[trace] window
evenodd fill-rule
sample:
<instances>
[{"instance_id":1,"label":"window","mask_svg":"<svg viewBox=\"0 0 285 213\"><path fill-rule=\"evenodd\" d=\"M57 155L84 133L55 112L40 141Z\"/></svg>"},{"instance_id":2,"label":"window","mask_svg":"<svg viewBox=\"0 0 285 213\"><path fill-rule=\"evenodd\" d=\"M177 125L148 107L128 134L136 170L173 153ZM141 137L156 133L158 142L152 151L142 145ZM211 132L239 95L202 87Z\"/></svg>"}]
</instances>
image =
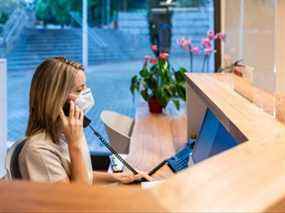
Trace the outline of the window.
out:
<instances>
[{"instance_id":1,"label":"window","mask_svg":"<svg viewBox=\"0 0 285 213\"><path fill-rule=\"evenodd\" d=\"M141 69L145 55L152 55L156 54L150 48L152 44L157 45L162 50L170 53L170 62L174 68L184 67L189 70L190 64L189 53L178 46L177 40L183 38L190 38L195 46L201 47L201 39L207 36L208 30L214 30L214 0L184 0L170 1L168 6L165 1L147 0L126 0L122 1L112 0L90 0L88 6L88 64L87 73L88 83L95 95L96 105L89 115L92 119L95 128L106 136L104 127L100 120L100 113L104 110L111 110L134 117L135 107L141 99L137 98L135 104L129 90L131 77ZM29 89L32 76L37 65L46 57L62 55L69 59L82 62L82 2L74 0L58 1L48 1L40 0L17 4L15 11L10 8L15 8L14 1L4 0L6 7L0 7L0 30L2 38L2 55L8 60L8 140L14 141L24 136L28 117L28 109ZM193 72L207 71L211 72L215 71L214 53L205 65L204 56L201 52L193 61ZM105 150L87 130L87 139L91 149L95 151Z\"/></svg>"}]
</instances>

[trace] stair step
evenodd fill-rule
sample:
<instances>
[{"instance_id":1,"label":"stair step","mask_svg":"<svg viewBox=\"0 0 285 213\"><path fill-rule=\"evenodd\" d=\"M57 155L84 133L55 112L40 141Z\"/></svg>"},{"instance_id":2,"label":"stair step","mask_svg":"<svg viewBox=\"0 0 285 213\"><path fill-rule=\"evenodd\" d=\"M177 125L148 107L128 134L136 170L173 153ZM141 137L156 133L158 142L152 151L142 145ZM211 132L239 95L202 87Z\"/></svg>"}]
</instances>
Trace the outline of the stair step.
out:
<instances>
[{"instance_id":1,"label":"stair step","mask_svg":"<svg viewBox=\"0 0 285 213\"><path fill-rule=\"evenodd\" d=\"M145 54L153 54L149 47L150 44L148 36L149 32L147 20L147 14L144 12L134 13L119 13L119 26L120 30L90 28L91 35L88 36L89 40L89 64L103 63L107 61L114 61L136 59L143 60ZM73 60L81 62L82 58L82 28L60 29L40 29L26 28L23 32L20 39L8 56L8 69L13 72L19 70L32 70L46 58L61 55ZM175 42L182 37L187 37L192 39L193 43L200 45L201 38L203 38L208 30L210 25L208 20L211 14L198 10L193 10L192 14L184 12L174 13L172 19L173 28L172 29L172 48L171 53L177 55L183 55L187 54ZM107 44L107 48L103 48L97 44L98 40Z\"/></svg>"}]
</instances>

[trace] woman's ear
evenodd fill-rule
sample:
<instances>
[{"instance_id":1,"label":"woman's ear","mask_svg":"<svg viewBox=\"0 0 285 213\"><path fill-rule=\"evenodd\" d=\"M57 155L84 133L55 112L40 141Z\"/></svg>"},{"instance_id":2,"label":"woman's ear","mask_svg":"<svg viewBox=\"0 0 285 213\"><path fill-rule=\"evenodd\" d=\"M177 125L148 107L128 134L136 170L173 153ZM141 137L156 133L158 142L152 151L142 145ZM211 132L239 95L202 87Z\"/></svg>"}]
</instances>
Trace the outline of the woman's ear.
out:
<instances>
[{"instance_id":1,"label":"woman's ear","mask_svg":"<svg viewBox=\"0 0 285 213\"><path fill-rule=\"evenodd\" d=\"M67 101L71 101L69 100L75 101L77 97L76 95L70 93L67 98Z\"/></svg>"}]
</instances>

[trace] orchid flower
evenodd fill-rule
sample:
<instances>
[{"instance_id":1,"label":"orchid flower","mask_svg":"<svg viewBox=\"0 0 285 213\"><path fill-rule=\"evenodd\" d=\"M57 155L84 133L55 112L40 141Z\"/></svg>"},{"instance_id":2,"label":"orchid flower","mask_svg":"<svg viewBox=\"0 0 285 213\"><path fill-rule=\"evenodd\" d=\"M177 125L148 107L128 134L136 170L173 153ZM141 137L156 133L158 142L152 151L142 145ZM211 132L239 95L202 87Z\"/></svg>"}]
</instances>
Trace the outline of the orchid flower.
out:
<instances>
[{"instance_id":1,"label":"orchid flower","mask_svg":"<svg viewBox=\"0 0 285 213\"><path fill-rule=\"evenodd\" d=\"M158 60L155 58L151 58L150 61L150 63L154 65L157 64Z\"/></svg>"},{"instance_id":2,"label":"orchid flower","mask_svg":"<svg viewBox=\"0 0 285 213\"><path fill-rule=\"evenodd\" d=\"M212 41L216 39L216 36L214 32L213 31L209 31L208 34L208 38L211 42Z\"/></svg>"},{"instance_id":3,"label":"orchid flower","mask_svg":"<svg viewBox=\"0 0 285 213\"><path fill-rule=\"evenodd\" d=\"M196 46L193 46L191 50L191 51L194 55L198 55L200 52L200 48Z\"/></svg>"},{"instance_id":4,"label":"orchid flower","mask_svg":"<svg viewBox=\"0 0 285 213\"><path fill-rule=\"evenodd\" d=\"M167 60L169 56L169 54L165 52L164 53L160 53L159 58L159 59L163 60Z\"/></svg>"},{"instance_id":5,"label":"orchid flower","mask_svg":"<svg viewBox=\"0 0 285 213\"><path fill-rule=\"evenodd\" d=\"M204 54L208 56L212 53L216 51L211 47L207 48L205 48L204 52L206 53Z\"/></svg>"},{"instance_id":6,"label":"orchid flower","mask_svg":"<svg viewBox=\"0 0 285 213\"><path fill-rule=\"evenodd\" d=\"M156 45L151 45L151 47L152 51L157 52L158 50L158 46Z\"/></svg>"},{"instance_id":7,"label":"orchid flower","mask_svg":"<svg viewBox=\"0 0 285 213\"><path fill-rule=\"evenodd\" d=\"M147 55L144 57L145 61L150 61L152 57L149 55Z\"/></svg>"},{"instance_id":8,"label":"orchid flower","mask_svg":"<svg viewBox=\"0 0 285 213\"><path fill-rule=\"evenodd\" d=\"M222 33L218 33L217 36L217 38L221 40L221 41L225 41L226 39L226 34L221 32Z\"/></svg>"},{"instance_id":9,"label":"orchid flower","mask_svg":"<svg viewBox=\"0 0 285 213\"><path fill-rule=\"evenodd\" d=\"M209 38L205 38L201 40L203 41L201 42L204 48L211 48L212 47L211 40Z\"/></svg>"},{"instance_id":10,"label":"orchid flower","mask_svg":"<svg viewBox=\"0 0 285 213\"><path fill-rule=\"evenodd\" d=\"M183 38L181 40L180 38L177 42L179 46L186 50L190 50L192 43L193 42L189 39Z\"/></svg>"}]
</instances>

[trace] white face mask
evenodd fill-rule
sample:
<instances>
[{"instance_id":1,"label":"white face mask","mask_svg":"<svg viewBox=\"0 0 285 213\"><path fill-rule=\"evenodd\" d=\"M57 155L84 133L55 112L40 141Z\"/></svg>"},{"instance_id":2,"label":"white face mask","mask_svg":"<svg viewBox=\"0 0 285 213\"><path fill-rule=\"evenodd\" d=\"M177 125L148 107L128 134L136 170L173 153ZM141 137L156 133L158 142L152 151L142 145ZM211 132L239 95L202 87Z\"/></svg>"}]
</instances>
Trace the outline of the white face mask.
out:
<instances>
[{"instance_id":1,"label":"white face mask","mask_svg":"<svg viewBox=\"0 0 285 213\"><path fill-rule=\"evenodd\" d=\"M75 101L75 103L82 111L83 109L84 114L86 114L95 104L95 102L90 88L85 88L87 89L83 90Z\"/></svg>"}]
</instances>

